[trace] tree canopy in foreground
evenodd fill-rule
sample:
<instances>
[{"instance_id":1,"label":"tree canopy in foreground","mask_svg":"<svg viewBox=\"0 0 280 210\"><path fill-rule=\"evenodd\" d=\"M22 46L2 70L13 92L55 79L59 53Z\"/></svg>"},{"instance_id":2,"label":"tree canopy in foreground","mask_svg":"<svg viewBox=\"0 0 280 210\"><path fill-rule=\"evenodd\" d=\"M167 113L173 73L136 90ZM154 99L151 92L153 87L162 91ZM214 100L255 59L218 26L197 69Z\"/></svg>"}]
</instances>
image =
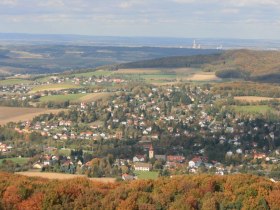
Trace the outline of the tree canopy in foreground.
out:
<instances>
[{"instance_id":1,"label":"tree canopy in foreground","mask_svg":"<svg viewBox=\"0 0 280 210\"><path fill-rule=\"evenodd\" d=\"M251 175L239 175L221 176L201 175L181 176L170 178L161 178L157 180L138 180L130 182L122 182L111 184L100 183L91 181L87 179L77 179L61 181L27 177L4 173L0 173L0 209L101 209L194 209L279 209L280 205L280 185L264 178Z\"/></svg>"}]
</instances>

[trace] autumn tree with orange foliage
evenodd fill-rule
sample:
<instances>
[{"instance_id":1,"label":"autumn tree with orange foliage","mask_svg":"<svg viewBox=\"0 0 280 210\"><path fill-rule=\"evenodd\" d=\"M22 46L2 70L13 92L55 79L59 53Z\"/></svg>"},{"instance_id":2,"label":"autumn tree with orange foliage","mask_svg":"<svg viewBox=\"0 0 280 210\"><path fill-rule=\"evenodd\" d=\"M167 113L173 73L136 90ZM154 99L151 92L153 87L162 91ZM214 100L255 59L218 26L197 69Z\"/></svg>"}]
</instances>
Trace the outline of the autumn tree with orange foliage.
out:
<instances>
[{"instance_id":1,"label":"autumn tree with orange foliage","mask_svg":"<svg viewBox=\"0 0 280 210\"><path fill-rule=\"evenodd\" d=\"M126 209L131 210L147 210L168 209L172 210L189 209L201 209L205 210L220 209L279 209L280 205L280 184L274 183L267 179L251 175L236 175L222 176L200 175L178 176L171 178L160 178L157 180L138 180L130 182L120 182L108 184L90 181L89 179L83 178L62 181L37 178L30 178L22 176L4 173L0 173L0 209L38 210L41 209L95 209L122 210Z\"/></svg>"}]
</instances>

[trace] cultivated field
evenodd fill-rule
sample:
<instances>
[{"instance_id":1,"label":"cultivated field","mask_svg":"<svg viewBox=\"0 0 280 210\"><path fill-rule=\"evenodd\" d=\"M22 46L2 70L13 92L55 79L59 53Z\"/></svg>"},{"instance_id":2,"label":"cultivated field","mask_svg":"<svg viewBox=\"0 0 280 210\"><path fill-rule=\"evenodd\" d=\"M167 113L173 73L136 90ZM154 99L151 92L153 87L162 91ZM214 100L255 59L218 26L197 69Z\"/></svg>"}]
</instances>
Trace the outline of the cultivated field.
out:
<instances>
[{"instance_id":1,"label":"cultivated field","mask_svg":"<svg viewBox=\"0 0 280 210\"><path fill-rule=\"evenodd\" d=\"M201 71L200 69L188 68L136 68L134 69L120 69L114 73L117 74L122 75L125 77L129 79L134 79L138 80L140 79L144 80L149 83L157 85L167 84L171 82L172 83L176 83L180 80L186 80L186 78L195 73Z\"/></svg>"},{"instance_id":2,"label":"cultivated field","mask_svg":"<svg viewBox=\"0 0 280 210\"><path fill-rule=\"evenodd\" d=\"M217 81L221 79L217 77L214 72L208 72L210 73L206 72L208 73L204 72L206 73L197 73L191 76L186 78L187 80L198 81Z\"/></svg>"},{"instance_id":3,"label":"cultivated field","mask_svg":"<svg viewBox=\"0 0 280 210\"><path fill-rule=\"evenodd\" d=\"M78 175L68 174L56 173L52 173L34 172L19 172L15 174L17 174L26 176L31 177L39 177L49 179L65 180L66 179L83 178L88 178L84 175ZM89 178L90 180L99 182L108 183L113 183L117 180L114 178Z\"/></svg>"},{"instance_id":4,"label":"cultivated field","mask_svg":"<svg viewBox=\"0 0 280 210\"><path fill-rule=\"evenodd\" d=\"M177 83L177 80L178 78L176 74L144 74L139 77L144 80L146 82L152 84L161 84L159 83L165 84L172 83L170 82L175 83L173 82Z\"/></svg>"},{"instance_id":5,"label":"cultivated field","mask_svg":"<svg viewBox=\"0 0 280 210\"><path fill-rule=\"evenodd\" d=\"M49 85L43 85L34 87L30 92L33 93L43 91L53 91L58 90L71 89L75 89L80 88L80 86L72 84L51 84Z\"/></svg>"},{"instance_id":6,"label":"cultivated field","mask_svg":"<svg viewBox=\"0 0 280 210\"><path fill-rule=\"evenodd\" d=\"M109 98L112 94L112 93L103 92L101 93L95 93L87 94L84 96L78 99L79 102L91 102L96 101L101 99L105 99Z\"/></svg>"},{"instance_id":7,"label":"cultivated field","mask_svg":"<svg viewBox=\"0 0 280 210\"><path fill-rule=\"evenodd\" d=\"M136 69L120 69L114 73L121 74L157 74L161 73L161 69L151 69L143 68L140 68Z\"/></svg>"},{"instance_id":8,"label":"cultivated field","mask_svg":"<svg viewBox=\"0 0 280 210\"><path fill-rule=\"evenodd\" d=\"M273 98L265 97L249 96L238 96L233 98L236 100L248 102L258 102L263 101L276 100L280 100L280 98Z\"/></svg>"},{"instance_id":9,"label":"cultivated field","mask_svg":"<svg viewBox=\"0 0 280 210\"><path fill-rule=\"evenodd\" d=\"M214 72L203 72L201 69L197 68L150 68L152 69L144 68L136 68L134 69L119 69L119 70L115 72L115 74L119 74L132 79L142 79L149 83L155 84L158 85L162 83L166 84L172 82L172 83L176 83L180 81L217 81L222 80L216 76Z\"/></svg>"},{"instance_id":10,"label":"cultivated field","mask_svg":"<svg viewBox=\"0 0 280 210\"><path fill-rule=\"evenodd\" d=\"M41 114L53 113L55 114L63 110L40 109L36 108L27 108L9 107L0 107L0 125L3 125L9 122L17 122L22 121L31 120L36 116L40 115Z\"/></svg>"},{"instance_id":11,"label":"cultivated field","mask_svg":"<svg viewBox=\"0 0 280 210\"><path fill-rule=\"evenodd\" d=\"M80 93L82 94L74 94L60 95L46 96L41 98L40 101L41 102L50 102L59 103L67 101L74 103L87 102L91 102L96 101L100 99L106 99L112 95L112 93L94 93L84 94Z\"/></svg>"},{"instance_id":12,"label":"cultivated field","mask_svg":"<svg viewBox=\"0 0 280 210\"><path fill-rule=\"evenodd\" d=\"M97 70L99 71L95 71L83 73L78 73L72 74L69 76L82 77L88 77L97 76L95 77L102 76L108 76L114 73L113 71L101 70Z\"/></svg>"},{"instance_id":13,"label":"cultivated field","mask_svg":"<svg viewBox=\"0 0 280 210\"><path fill-rule=\"evenodd\" d=\"M197 73L203 71L199 68L174 68L170 70L178 75L189 75L195 73Z\"/></svg>"}]
</instances>

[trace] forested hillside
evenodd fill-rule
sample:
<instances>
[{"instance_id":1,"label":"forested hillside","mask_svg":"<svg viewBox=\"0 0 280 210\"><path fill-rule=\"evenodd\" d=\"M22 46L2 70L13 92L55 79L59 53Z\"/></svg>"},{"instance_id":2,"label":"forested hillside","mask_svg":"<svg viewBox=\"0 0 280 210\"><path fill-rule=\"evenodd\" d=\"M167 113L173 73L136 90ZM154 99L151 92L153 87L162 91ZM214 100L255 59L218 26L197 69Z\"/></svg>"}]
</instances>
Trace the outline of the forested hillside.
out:
<instances>
[{"instance_id":1,"label":"forested hillside","mask_svg":"<svg viewBox=\"0 0 280 210\"><path fill-rule=\"evenodd\" d=\"M219 51L215 54L210 55L206 55L171 57L162 58L158 59L135 62L124 64L119 65L119 68L159 68L182 67L199 67L208 72L216 72L217 76L224 78L242 78L248 80L260 81L269 82L280 82L280 52L274 51L263 51L241 50L230 50L228 51Z\"/></svg>"},{"instance_id":2,"label":"forested hillside","mask_svg":"<svg viewBox=\"0 0 280 210\"><path fill-rule=\"evenodd\" d=\"M187 67L199 67L205 64L213 63L215 61L220 59L221 55L220 53L216 53L218 54L205 55L185 56L180 56L166 57L157 59L140 61L122 64L119 65L118 68L125 68L123 69L132 68L166 68Z\"/></svg>"},{"instance_id":3,"label":"forested hillside","mask_svg":"<svg viewBox=\"0 0 280 210\"><path fill-rule=\"evenodd\" d=\"M279 209L280 203L280 185L263 178L250 175L240 175L222 176L200 175L184 176L169 178L161 178L157 180L137 181L109 184L96 183L86 179L79 179L60 181L52 181L36 178L29 178L10 174L2 173L0 176L0 208L3 209L62 209L123 209L177 209L271 209Z\"/></svg>"}]
</instances>

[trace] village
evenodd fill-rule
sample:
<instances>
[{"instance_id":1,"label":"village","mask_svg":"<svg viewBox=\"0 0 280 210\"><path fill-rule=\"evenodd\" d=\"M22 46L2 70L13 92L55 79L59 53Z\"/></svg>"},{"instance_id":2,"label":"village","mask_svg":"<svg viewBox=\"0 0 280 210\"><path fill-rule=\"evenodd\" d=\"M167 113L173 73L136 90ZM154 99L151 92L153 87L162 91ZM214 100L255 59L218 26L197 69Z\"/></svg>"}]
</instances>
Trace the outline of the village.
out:
<instances>
[{"instance_id":1,"label":"village","mask_svg":"<svg viewBox=\"0 0 280 210\"><path fill-rule=\"evenodd\" d=\"M49 96L62 96L68 95L96 93L109 92L123 91L124 89L110 88L110 86L126 84L127 80L124 79L119 76L94 76L86 77L82 75L69 75L65 74L67 75L51 76L44 78L39 77L31 78L28 80L15 79L11 79L10 83L5 84L1 85L1 79L0 82L0 105L4 105L22 107L48 107L52 105L43 103L40 100L41 98ZM66 108L61 106L56 105L61 108Z\"/></svg>"},{"instance_id":2,"label":"village","mask_svg":"<svg viewBox=\"0 0 280 210\"><path fill-rule=\"evenodd\" d=\"M279 161L279 155L277 139L279 135L279 121L277 124L264 119L238 114L228 107L226 103L217 102L222 96L213 94L209 85L199 86L195 85L167 86L157 87L140 85L123 92L115 92L109 100L100 100L93 102L68 105L69 111L63 111L57 115L47 114L36 117L31 121L16 123L13 128L18 134L24 136L37 134L31 141L33 146L40 142L44 145L40 149L36 148L38 153L29 168L45 171L86 174L92 177L113 176L117 177L121 176L125 179L134 179L136 171L156 171L161 175L168 175L184 173L203 173L207 172L221 175L246 171L254 171L258 173L271 170L269 165L277 166ZM74 151L78 149L83 150L83 155L75 156L59 154L63 151ZM13 141L10 141L9 147L14 146ZM113 156L108 160L108 154ZM12 153L11 147L8 152Z\"/></svg>"}]
</instances>

